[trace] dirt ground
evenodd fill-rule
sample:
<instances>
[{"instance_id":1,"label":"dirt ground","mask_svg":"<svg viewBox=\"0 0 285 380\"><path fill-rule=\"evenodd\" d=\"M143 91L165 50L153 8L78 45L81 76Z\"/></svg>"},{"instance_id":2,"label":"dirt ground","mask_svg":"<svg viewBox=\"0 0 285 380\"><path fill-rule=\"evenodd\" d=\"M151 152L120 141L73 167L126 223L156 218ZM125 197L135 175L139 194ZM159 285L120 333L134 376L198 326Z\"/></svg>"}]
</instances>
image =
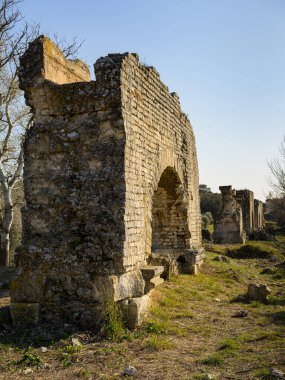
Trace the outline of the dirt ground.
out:
<instances>
[{"instance_id":1,"label":"dirt ground","mask_svg":"<svg viewBox=\"0 0 285 380\"><path fill-rule=\"evenodd\" d=\"M149 317L141 328L133 332L124 331L119 322L114 321L110 328L111 334L103 339L93 332L80 332L68 325L53 327L38 326L32 329L15 328L7 324L0 331L0 379L103 379L107 380L129 378L121 374L128 365L134 366L137 371L135 378L155 380L226 379L278 379L272 375L272 368L285 372L285 278L284 271L275 265L285 260L285 239L281 236L277 243L252 243L261 245L273 253L268 259L235 258L227 262L214 260L218 254L225 254L228 247L209 245L205 265L198 276L181 275L162 285L153 294L153 306ZM249 283L267 284L272 289L267 303L250 301L244 297ZM0 303L3 307L9 304L9 298L2 292ZM249 313L244 317L233 316L242 310ZM78 338L79 343L71 338Z\"/></svg>"}]
</instances>

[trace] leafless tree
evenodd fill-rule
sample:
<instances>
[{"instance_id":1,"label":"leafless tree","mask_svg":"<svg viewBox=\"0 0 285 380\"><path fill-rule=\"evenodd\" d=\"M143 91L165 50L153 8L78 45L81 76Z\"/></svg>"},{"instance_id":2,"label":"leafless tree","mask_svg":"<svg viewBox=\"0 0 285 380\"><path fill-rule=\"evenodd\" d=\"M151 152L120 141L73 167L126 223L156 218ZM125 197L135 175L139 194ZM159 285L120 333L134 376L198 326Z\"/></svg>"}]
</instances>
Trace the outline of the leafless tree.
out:
<instances>
[{"instance_id":1,"label":"leafless tree","mask_svg":"<svg viewBox=\"0 0 285 380\"><path fill-rule=\"evenodd\" d=\"M269 183L273 190L273 194L268 198L272 198L269 201L272 215L275 215L279 226L283 228L285 227L285 135L279 147L279 157L269 162L268 164L271 174L271 178L269 179Z\"/></svg>"},{"instance_id":2,"label":"leafless tree","mask_svg":"<svg viewBox=\"0 0 285 380\"><path fill-rule=\"evenodd\" d=\"M272 176L272 179L270 179L270 184L273 189L278 197L285 197L285 135L280 145L279 149L279 153L280 157L273 160L268 163L269 168Z\"/></svg>"},{"instance_id":3,"label":"leafless tree","mask_svg":"<svg viewBox=\"0 0 285 380\"><path fill-rule=\"evenodd\" d=\"M32 120L29 112L29 108L24 105L23 97L18 85L17 69L18 67L19 57L27 46L29 40L35 36L36 30L28 27L28 25L23 23L21 15L17 7L19 1L15 0L2 0L0 8L0 183L2 199L2 215L0 227L0 235L1 239L0 252L0 265L9 265L10 241L10 233L13 220L13 213L14 205L12 199L12 191L19 179L21 175L23 167L23 155L22 144L26 129L30 126Z\"/></svg>"},{"instance_id":4,"label":"leafless tree","mask_svg":"<svg viewBox=\"0 0 285 380\"><path fill-rule=\"evenodd\" d=\"M19 88L17 72L19 65L19 58L27 48L29 43L40 34L40 29L38 25L29 25L25 23L18 8L20 0L0 0L0 187L2 199L2 217L0 223L0 235L1 239L0 248L0 265L9 266L10 256L10 233L13 220L14 206L12 192L16 184L21 177L24 163L23 158L23 144L26 133L33 121L29 108L25 105L23 93ZM67 56L74 56L81 45L74 39L70 45L66 41L55 36L55 38Z\"/></svg>"}]
</instances>

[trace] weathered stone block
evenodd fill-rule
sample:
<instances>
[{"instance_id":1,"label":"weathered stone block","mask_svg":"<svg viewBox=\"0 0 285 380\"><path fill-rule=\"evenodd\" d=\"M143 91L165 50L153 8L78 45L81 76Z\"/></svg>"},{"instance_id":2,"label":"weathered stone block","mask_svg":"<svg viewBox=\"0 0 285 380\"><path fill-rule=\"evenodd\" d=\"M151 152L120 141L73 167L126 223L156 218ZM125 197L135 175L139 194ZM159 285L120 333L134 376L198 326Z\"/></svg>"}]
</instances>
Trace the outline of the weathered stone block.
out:
<instances>
[{"instance_id":1,"label":"weathered stone block","mask_svg":"<svg viewBox=\"0 0 285 380\"><path fill-rule=\"evenodd\" d=\"M11 303L10 307L12 319L13 323L27 325L34 324L38 324L40 321L40 304L38 303Z\"/></svg>"},{"instance_id":2,"label":"weathered stone block","mask_svg":"<svg viewBox=\"0 0 285 380\"><path fill-rule=\"evenodd\" d=\"M140 270L144 279L148 279L148 280L161 275L163 273L164 269L164 267L162 266L145 266L147 267L142 267Z\"/></svg>"},{"instance_id":3,"label":"weathered stone block","mask_svg":"<svg viewBox=\"0 0 285 380\"><path fill-rule=\"evenodd\" d=\"M143 321L147 315L148 314L151 302L151 299L149 295L144 295L144 296L121 301L121 307L123 315L123 317L127 327L130 329L134 329L142 324Z\"/></svg>"},{"instance_id":4,"label":"weathered stone block","mask_svg":"<svg viewBox=\"0 0 285 380\"><path fill-rule=\"evenodd\" d=\"M43 296L44 287L46 279L45 275L37 273L26 273L21 276L18 276L10 282L10 291L13 295L13 301L19 303L23 303L27 302L29 303L38 302L42 300Z\"/></svg>"},{"instance_id":5,"label":"weathered stone block","mask_svg":"<svg viewBox=\"0 0 285 380\"><path fill-rule=\"evenodd\" d=\"M160 285L164 282L164 279L159 276L153 278L146 281L146 283L144 293L147 294L156 287Z\"/></svg>"},{"instance_id":6,"label":"weathered stone block","mask_svg":"<svg viewBox=\"0 0 285 380\"><path fill-rule=\"evenodd\" d=\"M263 284L249 284L248 287L247 295L250 299L262 302L266 302L268 299L268 295L271 294L271 290L270 289L267 285Z\"/></svg>"},{"instance_id":7,"label":"weathered stone block","mask_svg":"<svg viewBox=\"0 0 285 380\"><path fill-rule=\"evenodd\" d=\"M136 271L128 272L122 275L116 276L110 276L111 281L112 280L114 292L114 301L116 301L127 298L136 297L141 297L144 293L145 282L139 269Z\"/></svg>"}]
</instances>

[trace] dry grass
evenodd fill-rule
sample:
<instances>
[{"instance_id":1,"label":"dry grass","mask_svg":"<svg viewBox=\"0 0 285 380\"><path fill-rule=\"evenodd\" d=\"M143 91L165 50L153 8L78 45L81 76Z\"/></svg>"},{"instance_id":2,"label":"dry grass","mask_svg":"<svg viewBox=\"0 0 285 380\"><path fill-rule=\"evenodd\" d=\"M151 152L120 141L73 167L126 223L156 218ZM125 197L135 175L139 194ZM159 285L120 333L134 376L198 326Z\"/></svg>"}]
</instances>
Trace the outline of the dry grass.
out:
<instances>
[{"instance_id":1,"label":"dry grass","mask_svg":"<svg viewBox=\"0 0 285 380\"><path fill-rule=\"evenodd\" d=\"M173 379L186 380L203 379L207 373L215 375L217 379L263 379L271 366L285 370L285 338L284 334L285 314L285 278L281 275L276 277L276 273L261 274L263 267L274 266L268 259L231 259L230 264L212 261L216 254L209 252L202 273L196 276L181 275L162 285L154 294L154 302L150 316L143 326L135 332L125 332L115 341L106 340L100 341L93 334L68 331L49 332L12 330L0 337L0 379L19 379L23 377L33 379L120 379L124 368L129 365L135 366L138 371L136 379L167 380ZM245 293L249 282L268 283L273 291L269 304L235 302L236 297ZM273 248L278 250L279 257L284 257L285 239L280 237L277 243L267 243ZM77 336L82 343L82 347L74 351L70 346L70 336ZM250 313L247 318L232 318L234 312L244 309ZM225 254L227 247L213 246L207 248ZM48 350L45 354L39 350L39 346L47 346ZM32 372L24 374L30 368Z\"/></svg>"}]
</instances>

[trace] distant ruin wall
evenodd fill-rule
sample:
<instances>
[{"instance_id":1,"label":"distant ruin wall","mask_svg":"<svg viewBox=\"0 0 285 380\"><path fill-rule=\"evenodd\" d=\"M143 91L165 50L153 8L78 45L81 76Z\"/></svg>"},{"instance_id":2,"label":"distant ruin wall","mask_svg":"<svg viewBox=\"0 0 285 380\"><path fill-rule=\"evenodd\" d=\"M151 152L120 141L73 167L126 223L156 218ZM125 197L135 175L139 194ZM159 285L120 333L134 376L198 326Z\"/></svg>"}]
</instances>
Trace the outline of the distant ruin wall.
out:
<instances>
[{"instance_id":1,"label":"distant ruin wall","mask_svg":"<svg viewBox=\"0 0 285 380\"><path fill-rule=\"evenodd\" d=\"M265 226L264 209L263 202L256 199L254 199L254 229L256 230L263 229Z\"/></svg>"},{"instance_id":2,"label":"distant ruin wall","mask_svg":"<svg viewBox=\"0 0 285 380\"><path fill-rule=\"evenodd\" d=\"M236 191L237 201L241 206L242 207L243 221L244 228L247 234L249 234L254 231L255 227L254 222L255 224L254 207L254 193L251 191L246 189L244 190L238 190Z\"/></svg>"},{"instance_id":3,"label":"distant ruin wall","mask_svg":"<svg viewBox=\"0 0 285 380\"><path fill-rule=\"evenodd\" d=\"M214 242L222 244L231 244L245 242L246 239L253 231L265 228L263 203L261 201L254 199L254 193L249 190L232 190L232 186L220 186L219 188L222 194L222 211L220 217L215 221L214 232Z\"/></svg>"},{"instance_id":4,"label":"distant ruin wall","mask_svg":"<svg viewBox=\"0 0 285 380\"><path fill-rule=\"evenodd\" d=\"M145 282L140 269L147 263L153 247L154 236L160 236L163 240L162 248L167 245L174 249L199 247L201 243L198 169L194 135L188 118L181 111L177 95L169 93L155 69L141 65L136 54L111 54L98 60L95 65L96 81L89 81L90 76L86 65L80 61L71 62L64 59L56 46L47 37L41 37L34 41L21 59L20 84L35 115L35 121L27 136L24 149L25 154L24 183L26 205L22 212L24 223L23 243L16 260L19 267L19 275L12 285L12 314L14 321L29 319L35 321L71 320L89 326L98 324L104 313L105 304L109 300L117 301L145 296ZM167 206L163 208L166 218L161 218L161 208L153 205L160 204L162 191ZM180 229L177 221L184 221Z\"/></svg>"},{"instance_id":5,"label":"distant ruin wall","mask_svg":"<svg viewBox=\"0 0 285 380\"><path fill-rule=\"evenodd\" d=\"M236 197L236 191L232 189L232 186L220 186L219 188L222 194L222 209L221 214L219 219L215 221L213 238L215 243L220 244L230 244L245 243L245 233L243 227L242 207L238 203Z\"/></svg>"}]
</instances>

